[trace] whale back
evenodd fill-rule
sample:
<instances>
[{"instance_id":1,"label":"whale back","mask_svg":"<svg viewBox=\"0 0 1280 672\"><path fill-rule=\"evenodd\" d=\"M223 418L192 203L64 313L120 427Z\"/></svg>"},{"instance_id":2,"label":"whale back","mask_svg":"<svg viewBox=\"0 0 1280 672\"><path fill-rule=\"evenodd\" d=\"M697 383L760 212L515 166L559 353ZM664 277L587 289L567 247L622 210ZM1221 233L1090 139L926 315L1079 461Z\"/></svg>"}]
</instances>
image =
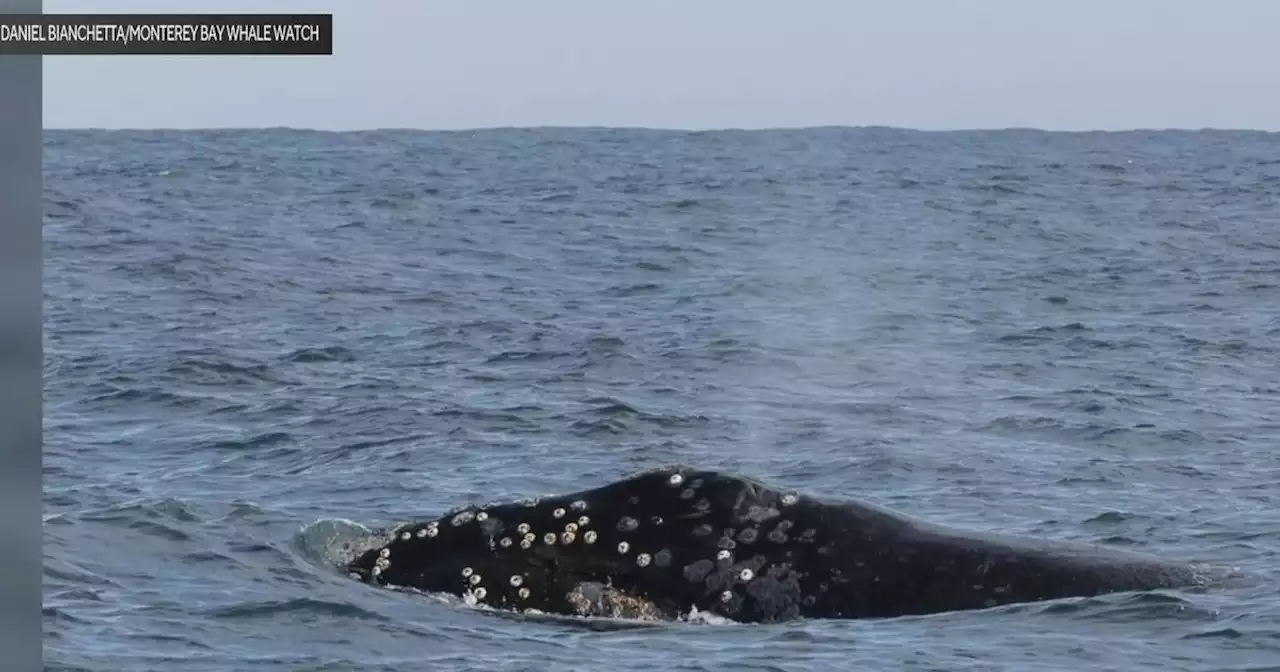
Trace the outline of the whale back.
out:
<instances>
[{"instance_id":1,"label":"whale back","mask_svg":"<svg viewBox=\"0 0 1280 672\"><path fill-rule=\"evenodd\" d=\"M493 607L576 613L588 611L578 587L586 583L601 584L654 605L664 614L686 613L695 608L749 621L796 616L806 600L794 564L807 551L815 554L823 548L816 521L804 522L809 511L798 494L772 489L759 482L718 472L677 465L648 471L595 488L530 501L464 507L439 518L396 528L391 542L360 557L349 568L361 579L383 584L460 594Z\"/></svg>"},{"instance_id":2,"label":"whale back","mask_svg":"<svg viewBox=\"0 0 1280 672\"><path fill-rule=\"evenodd\" d=\"M740 621L780 621L802 616L880 617L988 607L1006 603L1193 584L1197 576L1188 566L1107 549L961 530L930 524L870 503L853 500L830 501L775 488L742 476L675 465L645 472L594 488L535 500L463 507L434 520L397 527L390 542L359 557L348 568L360 579L380 584L456 594L496 608L587 615L622 611L677 617L697 608Z\"/></svg>"}]
</instances>

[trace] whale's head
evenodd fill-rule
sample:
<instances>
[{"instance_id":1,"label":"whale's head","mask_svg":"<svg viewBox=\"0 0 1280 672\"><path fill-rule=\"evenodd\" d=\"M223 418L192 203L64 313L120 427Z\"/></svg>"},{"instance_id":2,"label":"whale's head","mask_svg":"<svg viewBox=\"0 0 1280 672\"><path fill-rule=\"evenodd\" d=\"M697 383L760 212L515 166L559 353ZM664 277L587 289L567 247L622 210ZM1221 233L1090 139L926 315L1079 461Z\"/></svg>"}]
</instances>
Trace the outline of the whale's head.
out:
<instances>
[{"instance_id":1,"label":"whale's head","mask_svg":"<svg viewBox=\"0 0 1280 672\"><path fill-rule=\"evenodd\" d=\"M495 608L581 615L649 613L668 617L689 612L692 607L733 617L745 608L793 611L801 600L795 572L790 571L786 548L817 541L782 512L804 506L797 495L771 490L756 482L714 472L674 466L645 472L595 489L530 501L465 507L433 520L397 527L389 544L365 552L347 567L356 578L371 583L458 595Z\"/></svg>"}]
</instances>

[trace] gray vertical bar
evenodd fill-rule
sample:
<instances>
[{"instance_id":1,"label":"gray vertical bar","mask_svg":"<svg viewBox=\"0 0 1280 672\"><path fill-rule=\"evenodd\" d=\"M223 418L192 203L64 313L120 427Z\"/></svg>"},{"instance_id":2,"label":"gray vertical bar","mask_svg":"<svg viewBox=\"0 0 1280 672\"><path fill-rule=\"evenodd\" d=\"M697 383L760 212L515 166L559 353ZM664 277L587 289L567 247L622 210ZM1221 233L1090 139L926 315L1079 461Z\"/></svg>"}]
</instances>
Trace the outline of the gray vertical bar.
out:
<instances>
[{"instance_id":1,"label":"gray vertical bar","mask_svg":"<svg viewBox=\"0 0 1280 672\"><path fill-rule=\"evenodd\" d=\"M42 386L42 56L0 56L0 162L0 538L5 548L4 570L0 570L0 646L5 670L40 670L42 654L42 576L43 572L41 508ZM0 0L0 12L42 13L42 0Z\"/></svg>"}]
</instances>

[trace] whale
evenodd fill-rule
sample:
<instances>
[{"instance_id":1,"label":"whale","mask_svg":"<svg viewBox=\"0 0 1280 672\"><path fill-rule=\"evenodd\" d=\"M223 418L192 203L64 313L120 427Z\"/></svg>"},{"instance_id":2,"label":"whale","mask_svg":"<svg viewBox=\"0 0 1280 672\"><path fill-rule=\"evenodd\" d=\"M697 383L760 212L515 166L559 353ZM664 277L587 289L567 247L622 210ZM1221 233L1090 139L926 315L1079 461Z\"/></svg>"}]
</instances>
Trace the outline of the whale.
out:
<instances>
[{"instance_id":1,"label":"whale","mask_svg":"<svg viewBox=\"0 0 1280 672\"><path fill-rule=\"evenodd\" d=\"M1092 544L1040 539L946 527L858 499L819 497L729 472L677 464L651 469L593 488L535 499L461 506L438 517L380 529L379 543L356 554L344 567L353 579L377 586L455 595L468 603L504 611L579 616L606 615L673 621L701 611L744 623L769 623L805 618L884 618L989 608L1015 603L1196 586L1205 578L1192 564Z\"/></svg>"}]
</instances>

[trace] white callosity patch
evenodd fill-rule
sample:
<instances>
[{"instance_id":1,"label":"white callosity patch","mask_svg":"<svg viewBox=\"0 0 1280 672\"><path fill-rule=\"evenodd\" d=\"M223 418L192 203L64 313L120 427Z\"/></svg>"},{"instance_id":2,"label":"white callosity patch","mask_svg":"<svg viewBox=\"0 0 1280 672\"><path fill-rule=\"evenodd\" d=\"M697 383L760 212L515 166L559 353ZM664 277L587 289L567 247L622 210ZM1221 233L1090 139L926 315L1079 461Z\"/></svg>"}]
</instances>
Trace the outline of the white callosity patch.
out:
<instances>
[{"instance_id":1,"label":"white callosity patch","mask_svg":"<svg viewBox=\"0 0 1280 672\"><path fill-rule=\"evenodd\" d=\"M775 508L753 504L748 506L745 516L746 520L756 523L761 523L776 517L780 515L780 511Z\"/></svg>"},{"instance_id":2,"label":"white callosity patch","mask_svg":"<svg viewBox=\"0 0 1280 672\"><path fill-rule=\"evenodd\" d=\"M572 544L576 537L575 533L571 531L567 531L561 534L561 540L562 544L567 545Z\"/></svg>"},{"instance_id":3,"label":"white callosity patch","mask_svg":"<svg viewBox=\"0 0 1280 672\"><path fill-rule=\"evenodd\" d=\"M620 554L625 554L630 550L630 545L627 541L623 541L618 543L617 549Z\"/></svg>"},{"instance_id":4,"label":"white callosity patch","mask_svg":"<svg viewBox=\"0 0 1280 672\"><path fill-rule=\"evenodd\" d=\"M705 581L707 588L714 591L730 589L741 580L743 568L752 568L755 563L751 561L740 563L735 563L730 559L722 559L716 565L715 570L706 576Z\"/></svg>"},{"instance_id":5,"label":"white callosity patch","mask_svg":"<svg viewBox=\"0 0 1280 672\"><path fill-rule=\"evenodd\" d=\"M651 556L647 553L639 553L636 557L636 564L640 567L646 567L650 564L651 560Z\"/></svg>"},{"instance_id":6,"label":"white callosity patch","mask_svg":"<svg viewBox=\"0 0 1280 672\"><path fill-rule=\"evenodd\" d=\"M789 539L788 532L793 525L792 521L783 519L768 533L767 537L771 542L781 544L786 543Z\"/></svg>"},{"instance_id":7,"label":"white callosity patch","mask_svg":"<svg viewBox=\"0 0 1280 672\"><path fill-rule=\"evenodd\" d=\"M583 500L576 500L570 504L570 508L576 511L585 511L588 507L588 503Z\"/></svg>"},{"instance_id":8,"label":"white callosity patch","mask_svg":"<svg viewBox=\"0 0 1280 672\"><path fill-rule=\"evenodd\" d=\"M584 542L588 544L594 544L599 536L595 530L590 530L584 533Z\"/></svg>"},{"instance_id":9,"label":"white callosity patch","mask_svg":"<svg viewBox=\"0 0 1280 672\"><path fill-rule=\"evenodd\" d=\"M529 533L532 527L526 522L522 522L517 525L517 530L519 534L524 535Z\"/></svg>"},{"instance_id":10,"label":"white callosity patch","mask_svg":"<svg viewBox=\"0 0 1280 672\"><path fill-rule=\"evenodd\" d=\"M471 511L465 510L458 513L453 517L451 522L453 526L458 527L472 521L475 517L475 514Z\"/></svg>"},{"instance_id":11,"label":"white callosity patch","mask_svg":"<svg viewBox=\"0 0 1280 672\"><path fill-rule=\"evenodd\" d=\"M668 482L672 487L679 487L684 481L684 476L679 473L675 473L670 475Z\"/></svg>"},{"instance_id":12,"label":"white callosity patch","mask_svg":"<svg viewBox=\"0 0 1280 672\"><path fill-rule=\"evenodd\" d=\"M737 617L742 611L745 601L743 596L729 589L723 589L720 593L721 612L731 618Z\"/></svg>"},{"instance_id":13,"label":"white callosity patch","mask_svg":"<svg viewBox=\"0 0 1280 672\"><path fill-rule=\"evenodd\" d=\"M629 516L624 516L617 522L617 530L624 532L630 532L636 530L639 526L638 520Z\"/></svg>"},{"instance_id":14,"label":"white callosity patch","mask_svg":"<svg viewBox=\"0 0 1280 672\"><path fill-rule=\"evenodd\" d=\"M553 517L558 519L564 517L566 512L564 508L557 508L552 512Z\"/></svg>"}]
</instances>

